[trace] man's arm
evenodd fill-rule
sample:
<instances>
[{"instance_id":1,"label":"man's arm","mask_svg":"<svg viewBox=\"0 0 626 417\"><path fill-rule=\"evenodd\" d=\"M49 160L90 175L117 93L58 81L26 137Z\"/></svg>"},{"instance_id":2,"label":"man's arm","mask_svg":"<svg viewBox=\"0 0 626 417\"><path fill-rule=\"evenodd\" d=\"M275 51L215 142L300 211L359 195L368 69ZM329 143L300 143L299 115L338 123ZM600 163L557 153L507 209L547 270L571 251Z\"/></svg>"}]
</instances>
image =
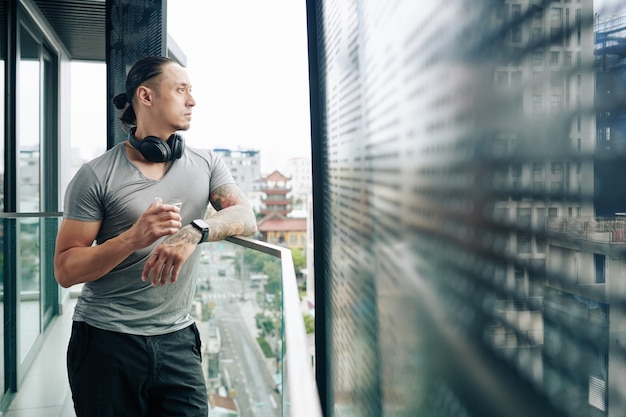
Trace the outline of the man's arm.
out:
<instances>
[{"instance_id":1,"label":"man's arm","mask_svg":"<svg viewBox=\"0 0 626 417\"><path fill-rule=\"evenodd\" d=\"M63 219L57 236L56 249L54 260L55 277L61 286L67 288L77 284L96 280L108 272L127 257L132 251L127 241L123 237L113 238L101 245L91 246L102 222L87 222L67 219Z\"/></svg>"},{"instance_id":2,"label":"man's arm","mask_svg":"<svg viewBox=\"0 0 626 417\"><path fill-rule=\"evenodd\" d=\"M210 202L217 212L205 219L209 226L208 241L218 241L230 236L253 236L257 231L257 224L255 215L248 201L236 184L226 184L212 191L209 196ZM171 273L171 282L174 283L183 264L195 249L202 236L201 232L189 224L182 227L179 232L165 239L154 251L145 265L142 277L144 281L151 280L153 285L165 285Z\"/></svg>"},{"instance_id":3,"label":"man's arm","mask_svg":"<svg viewBox=\"0 0 626 417\"><path fill-rule=\"evenodd\" d=\"M67 219L63 219L57 237L54 261L54 269L57 282L62 286L66 288L76 284L97 280L110 271L135 251L152 244L161 237L176 233L181 226L179 211L175 206L159 205L153 203L129 229L99 245L92 245L101 226L101 222L90 222Z\"/></svg>"},{"instance_id":4,"label":"man's arm","mask_svg":"<svg viewBox=\"0 0 626 417\"><path fill-rule=\"evenodd\" d=\"M209 226L209 241L218 241L230 236L241 236L248 237L254 235L257 231L257 225L256 218L249 202L236 184L228 184L214 190L210 195L210 203L218 211L206 219Z\"/></svg>"}]
</instances>

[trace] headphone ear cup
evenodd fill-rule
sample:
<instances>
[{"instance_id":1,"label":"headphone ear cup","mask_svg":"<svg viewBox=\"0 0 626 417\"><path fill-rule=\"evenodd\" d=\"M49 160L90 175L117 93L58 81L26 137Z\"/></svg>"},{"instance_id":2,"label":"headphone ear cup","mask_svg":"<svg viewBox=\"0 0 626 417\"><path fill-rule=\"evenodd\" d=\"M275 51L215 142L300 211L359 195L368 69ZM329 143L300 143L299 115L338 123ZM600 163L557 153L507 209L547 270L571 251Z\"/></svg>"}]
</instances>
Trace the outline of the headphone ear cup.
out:
<instances>
[{"instance_id":1,"label":"headphone ear cup","mask_svg":"<svg viewBox=\"0 0 626 417\"><path fill-rule=\"evenodd\" d=\"M171 160L172 153L168 144L159 138L152 136L148 136L140 142L140 151L144 157L148 160L152 162L165 162Z\"/></svg>"},{"instance_id":2,"label":"headphone ear cup","mask_svg":"<svg viewBox=\"0 0 626 417\"><path fill-rule=\"evenodd\" d=\"M148 161L160 163L174 160L182 157L185 147L184 140L182 136L177 133L172 134L166 142L157 137L153 136L148 136L139 142L134 136L136 128L129 129L128 139L132 146L139 151Z\"/></svg>"},{"instance_id":3,"label":"headphone ear cup","mask_svg":"<svg viewBox=\"0 0 626 417\"><path fill-rule=\"evenodd\" d=\"M167 142L168 145L171 151L171 158L172 160L181 158L183 154L185 146L183 137L177 133L173 133L170 137Z\"/></svg>"}]
</instances>

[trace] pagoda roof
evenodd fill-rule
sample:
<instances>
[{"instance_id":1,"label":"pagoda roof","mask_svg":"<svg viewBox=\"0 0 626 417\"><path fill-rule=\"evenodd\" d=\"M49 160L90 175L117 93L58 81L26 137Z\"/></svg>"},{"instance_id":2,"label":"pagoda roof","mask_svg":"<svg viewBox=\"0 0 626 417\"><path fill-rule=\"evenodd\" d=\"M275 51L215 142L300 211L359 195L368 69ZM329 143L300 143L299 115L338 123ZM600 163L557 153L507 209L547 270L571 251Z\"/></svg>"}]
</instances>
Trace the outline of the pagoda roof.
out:
<instances>
[{"instance_id":1,"label":"pagoda roof","mask_svg":"<svg viewBox=\"0 0 626 417\"><path fill-rule=\"evenodd\" d=\"M283 181L288 181L292 178L286 176L277 170L276 170L267 176L263 178L263 181L274 181L278 182Z\"/></svg>"},{"instance_id":2,"label":"pagoda roof","mask_svg":"<svg viewBox=\"0 0 626 417\"><path fill-rule=\"evenodd\" d=\"M307 218L294 218L286 217L277 213L273 213L258 221L258 227L259 231L266 232L279 231L277 232L298 231L306 231L307 227Z\"/></svg>"}]
</instances>

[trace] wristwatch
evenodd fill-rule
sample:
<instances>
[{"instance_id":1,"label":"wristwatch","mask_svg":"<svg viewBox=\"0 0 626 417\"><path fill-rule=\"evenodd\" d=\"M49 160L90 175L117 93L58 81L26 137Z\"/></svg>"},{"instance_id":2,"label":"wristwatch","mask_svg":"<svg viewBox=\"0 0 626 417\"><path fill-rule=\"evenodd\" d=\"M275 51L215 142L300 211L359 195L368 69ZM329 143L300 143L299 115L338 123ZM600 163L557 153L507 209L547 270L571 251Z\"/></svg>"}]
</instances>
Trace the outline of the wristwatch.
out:
<instances>
[{"instance_id":1,"label":"wristwatch","mask_svg":"<svg viewBox=\"0 0 626 417\"><path fill-rule=\"evenodd\" d=\"M191 222L191 225L201 232L202 236L198 244L206 242L208 238L209 232L209 226L204 219L196 219Z\"/></svg>"}]
</instances>

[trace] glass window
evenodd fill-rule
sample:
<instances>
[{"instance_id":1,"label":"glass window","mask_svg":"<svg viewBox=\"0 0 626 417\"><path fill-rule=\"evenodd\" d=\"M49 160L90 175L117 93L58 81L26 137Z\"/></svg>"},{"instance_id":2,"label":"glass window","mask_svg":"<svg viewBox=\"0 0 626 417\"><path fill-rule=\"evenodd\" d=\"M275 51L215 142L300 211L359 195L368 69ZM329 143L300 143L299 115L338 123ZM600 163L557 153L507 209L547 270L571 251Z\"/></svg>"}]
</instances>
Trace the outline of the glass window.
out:
<instances>
[{"instance_id":1,"label":"glass window","mask_svg":"<svg viewBox=\"0 0 626 417\"><path fill-rule=\"evenodd\" d=\"M17 143L19 167L17 178L18 187L20 191L17 206L18 212L40 212L40 193L41 179L40 175L41 147L41 89L42 71L40 59L40 45L23 26L20 26L20 73L18 89L18 132ZM19 289L20 299L18 303L20 320L19 336L20 342L19 360L24 361L40 332L40 268L40 225L37 217L21 219L17 222L19 241Z\"/></svg>"},{"instance_id":2,"label":"glass window","mask_svg":"<svg viewBox=\"0 0 626 417\"><path fill-rule=\"evenodd\" d=\"M508 5L501 3L500 3L495 6L495 11L496 17L498 20L502 20L506 19Z\"/></svg>"},{"instance_id":3,"label":"glass window","mask_svg":"<svg viewBox=\"0 0 626 417\"><path fill-rule=\"evenodd\" d=\"M529 234L525 233L518 233L517 238L517 252L520 253L531 253L531 239Z\"/></svg>"},{"instance_id":4,"label":"glass window","mask_svg":"<svg viewBox=\"0 0 626 417\"><path fill-rule=\"evenodd\" d=\"M516 26L511 29L512 33L511 37L512 41L513 42L518 43L522 41L522 27L518 26Z\"/></svg>"},{"instance_id":5,"label":"glass window","mask_svg":"<svg viewBox=\"0 0 626 417\"><path fill-rule=\"evenodd\" d=\"M519 4L512 4L511 6L511 10L512 18L519 18L519 17L521 14L521 5Z\"/></svg>"},{"instance_id":6,"label":"glass window","mask_svg":"<svg viewBox=\"0 0 626 417\"><path fill-rule=\"evenodd\" d=\"M518 225L526 227L530 227L531 225L531 208L529 207L521 207L517 209L517 221Z\"/></svg>"},{"instance_id":7,"label":"glass window","mask_svg":"<svg viewBox=\"0 0 626 417\"><path fill-rule=\"evenodd\" d=\"M509 82L509 76L508 72L504 71L498 71L496 74L496 84L503 87L508 86Z\"/></svg>"},{"instance_id":8,"label":"glass window","mask_svg":"<svg viewBox=\"0 0 626 417\"><path fill-rule=\"evenodd\" d=\"M562 192L562 182L560 181L552 181L551 184L551 192L554 193L558 193Z\"/></svg>"},{"instance_id":9,"label":"glass window","mask_svg":"<svg viewBox=\"0 0 626 417\"><path fill-rule=\"evenodd\" d=\"M17 189L15 197L17 213L34 213L32 217L19 217L15 222L17 239L16 243L18 256L16 270L17 288L19 296L17 301L18 327L18 363L24 363L37 352L31 348L53 318L58 305L58 288L52 272L52 260L58 219L38 214L58 210L58 195L49 191L58 189L57 160L58 150L57 132L58 120L57 67L55 58L44 44L40 33L24 20L19 27L19 73L17 89L17 123L16 148L17 168L15 174Z\"/></svg>"},{"instance_id":10,"label":"glass window","mask_svg":"<svg viewBox=\"0 0 626 417\"><path fill-rule=\"evenodd\" d=\"M550 207L549 209L548 207L548 217L552 218L556 218L558 215L558 208L554 207Z\"/></svg>"},{"instance_id":11,"label":"glass window","mask_svg":"<svg viewBox=\"0 0 626 417\"><path fill-rule=\"evenodd\" d=\"M600 254L594 253L595 276L595 283L606 283L605 269L606 271L606 257L604 254Z\"/></svg>"},{"instance_id":12,"label":"glass window","mask_svg":"<svg viewBox=\"0 0 626 417\"><path fill-rule=\"evenodd\" d=\"M564 66L568 67L572 66L572 52L570 51L565 51L564 54Z\"/></svg>"},{"instance_id":13,"label":"glass window","mask_svg":"<svg viewBox=\"0 0 626 417\"><path fill-rule=\"evenodd\" d=\"M544 253L545 251L545 239L543 239L539 237L537 237L536 240L536 249L537 253Z\"/></svg>"},{"instance_id":14,"label":"glass window","mask_svg":"<svg viewBox=\"0 0 626 417\"><path fill-rule=\"evenodd\" d=\"M561 95L559 94L552 94L551 97L551 107L552 111L559 111L561 108Z\"/></svg>"},{"instance_id":15,"label":"glass window","mask_svg":"<svg viewBox=\"0 0 626 417\"><path fill-rule=\"evenodd\" d=\"M559 63L559 59L560 53L557 51L551 51L550 54L550 64L553 65L558 65Z\"/></svg>"}]
</instances>

